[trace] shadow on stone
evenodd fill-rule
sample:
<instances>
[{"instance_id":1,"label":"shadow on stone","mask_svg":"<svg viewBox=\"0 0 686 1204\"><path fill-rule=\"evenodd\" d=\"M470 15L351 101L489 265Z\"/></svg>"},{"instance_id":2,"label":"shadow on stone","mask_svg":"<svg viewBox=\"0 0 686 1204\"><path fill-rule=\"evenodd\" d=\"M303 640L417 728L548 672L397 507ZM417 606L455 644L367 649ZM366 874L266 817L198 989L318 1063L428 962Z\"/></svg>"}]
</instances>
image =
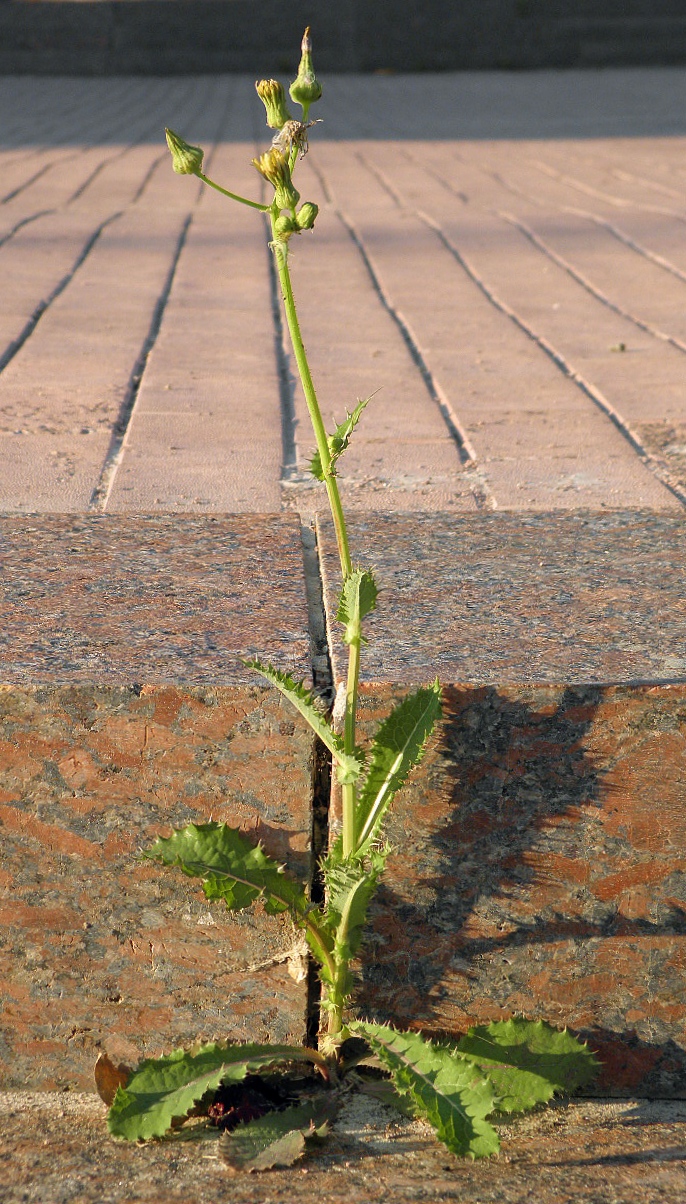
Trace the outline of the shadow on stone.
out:
<instances>
[{"instance_id":1,"label":"shadow on stone","mask_svg":"<svg viewBox=\"0 0 686 1204\"><path fill-rule=\"evenodd\" d=\"M456 1034L471 1024L520 1013L575 1028L597 1049L605 1067L598 1088L605 1093L678 1096L686 1093L686 1057L680 1045L681 939L686 931L682 876L671 857L652 854L644 830L653 825L651 792L630 794L617 775L626 752L612 743L613 717L608 711L607 686L448 689L439 749L430 751L420 778L399 800L387 832L394 850L386 881L374 902L358 1003L379 1018L441 1034ZM628 725L625 742L634 750L644 745ZM651 731L651 721L643 714L643 727Z\"/></svg>"}]
</instances>

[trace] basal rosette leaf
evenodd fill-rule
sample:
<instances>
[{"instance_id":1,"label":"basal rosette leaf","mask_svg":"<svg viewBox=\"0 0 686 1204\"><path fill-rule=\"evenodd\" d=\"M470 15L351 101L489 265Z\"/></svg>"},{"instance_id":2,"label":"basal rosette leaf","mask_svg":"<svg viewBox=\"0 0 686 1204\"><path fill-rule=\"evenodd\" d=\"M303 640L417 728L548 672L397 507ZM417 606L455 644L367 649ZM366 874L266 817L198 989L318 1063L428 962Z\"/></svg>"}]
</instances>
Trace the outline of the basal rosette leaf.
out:
<instances>
[{"instance_id":1,"label":"basal rosette leaf","mask_svg":"<svg viewBox=\"0 0 686 1204\"><path fill-rule=\"evenodd\" d=\"M242 1081L248 1073L256 1073L276 1064L312 1058L299 1047L254 1045L225 1045L211 1043L190 1051L179 1049L160 1058L145 1060L134 1070L124 1089L119 1086L108 1115L108 1127L112 1136L129 1140L146 1140L164 1135L176 1120L186 1118L203 1097L223 1084Z\"/></svg>"},{"instance_id":2,"label":"basal rosette leaf","mask_svg":"<svg viewBox=\"0 0 686 1204\"><path fill-rule=\"evenodd\" d=\"M394 796L405 782L410 771L421 759L426 743L441 712L441 687L437 680L432 686L420 688L403 700L380 726L373 739L369 769L360 791L357 813L358 851L363 853L377 837L385 814Z\"/></svg>"},{"instance_id":3,"label":"basal rosette leaf","mask_svg":"<svg viewBox=\"0 0 686 1204\"><path fill-rule=\"evenodd\" d=\"M337 426L333 434L327 437L330 455L330 461L333 475L335 475L335 466L342 453L347 449L351 435L363 412L373 395L358 401L354 410L346 415L346 419ZM317 450L312 457L310 463L310 471L315 478L320 481L324 480L320 454Z\"/></svg>"},{"instance_id":4,"label":"basal rosette leaf","mask_svg":"<svg viewBox=\"0 0 686 1204\"><path fill-rule=\"evenodd\" d=\"M256 1171L292 1165L303 1153L307 1139L325 1136L330 1121L336 1113L338 1100L332 1095L317 1098L307 1103L272 1112L238 1127L232 1131L224 1134L220 1142L220 1154L223 1160L232 1171Z\"/></svg>"},{"instance_id":5,"label":"basal rosette leaf","mask_svg":"<svg viewBox=\"0 0 686 1204\"><path fill-rule=\"evenodd\" d=\"M355 1021L348 1025L349 1030L364 1037L390 1074L396 1090L411 1100L415 1114L424 1118L433 1126L438 1136L453 1153L474 1158L494 1154L499 1148L498 1134L485 1118L495 1108L495 1095L491 1085L474 1064L414 1033L399 1032L387 1026Z\"/></svg>"},{"instance_id":6,"label":"basal rosette leaf","mask_svg":"<svg viewBox=\"0 0 686 1204\"><path fill-rule=\"evenodd\" d=\"M341 592L337 614L337 620L345 626L343 637L345 643L349 644L360 635L361 621L375 609L378 593L377 587L372 572L358 568L346 577Z\"/></svg>"},{"instance_id":7,"label":"basal rosette leaf","mask_svg":"<svg viewBox=\"0 0 686 1204\"><path fill-rule=\"evenodd\" d=\"M555 1093L570 1093L592 1082L599 1070L599 1063L590 1049L566 1030L560 1031L541 1020L534 1022L519 1017L472 1028L461 1038L456 1047L457 1053L471 1060L491 1080L497 1095L496 1109L501 1113L522 1112L549 1101Z\"/></svg>"},{"instance_id":8,"label":"basal rosette leaf","mask_svg":"<svg viewBox=\"0 0 686 1204\"><path fill-rule=\"evenodd\" d=\"M301 885L287 876L281 866L267 855L259 844L254 844L239 832L225 824L210 822L203 825L188 824L185 828L175 830L169 838L159 838L151 848L143 853L144 857L179 869L188 876L202 879L204 893L208 899L222 899L230 910L241 911L261 896L268 914L277 914L288 910L296 919L305 915L310 903Z\"/></svg>"},{"instance_id":9,"label":"basal rosette leaf","mask_svg":"<svg viewBox=\"0 0 686 1204\"><path fill-rule=\"evenodd\" d=\"M362 772L363 764L360 758L344 752L343 740L333 729L318 707L312 694L301 682L297 682L290 674L284 673L256 659L243 661L246 667L252 668L278 689L284 695L306 720L315 733L332 754L346 776L346 780L355 780Z\"/></svg>"}]
</instances>

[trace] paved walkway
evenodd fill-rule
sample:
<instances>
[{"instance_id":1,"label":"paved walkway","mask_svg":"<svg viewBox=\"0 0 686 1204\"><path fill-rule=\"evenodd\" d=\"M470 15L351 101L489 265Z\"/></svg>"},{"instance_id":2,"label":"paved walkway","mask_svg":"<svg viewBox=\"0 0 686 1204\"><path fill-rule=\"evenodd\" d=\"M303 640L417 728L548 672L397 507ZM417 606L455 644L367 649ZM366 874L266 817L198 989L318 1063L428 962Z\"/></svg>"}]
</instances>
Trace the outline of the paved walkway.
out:
<instances>
[{"instance_id":1,"label":"paved walkway","mask_svg":"<svg viewBox=\"0 0 686 1204\"><path fill-rule=\"evenodd\" d=\"M324 411L339 420L357 397L376 392L340 472L349 504L360 509L417 510L624 508L680 509L686 496L686 69L328 79L311 148L296 177L303 197L323 206L317 228L294 246L293 268L303 327ZM3 111L0 196L0 511L267 512L316 504L306 471L312 441L279 328L263 220L172 171L160 135L165 123L205 146L209 173L229 187L258 197L260 182L249 161L267 135L251 80L239 76L172 79L1 79Z\"/></svg>"}]
</instances>

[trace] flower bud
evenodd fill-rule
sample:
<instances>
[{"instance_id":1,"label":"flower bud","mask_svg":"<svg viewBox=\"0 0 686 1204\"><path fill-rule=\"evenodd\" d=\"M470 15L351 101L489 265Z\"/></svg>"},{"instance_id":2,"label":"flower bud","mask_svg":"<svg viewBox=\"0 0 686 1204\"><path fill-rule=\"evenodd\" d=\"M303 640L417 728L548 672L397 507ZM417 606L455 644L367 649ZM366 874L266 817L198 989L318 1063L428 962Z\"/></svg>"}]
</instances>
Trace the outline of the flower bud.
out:
<instances>
[{"instance_id":1,"label":"flower bud","mask_svg":"<svg viewBox=\"0 0 686 1204\"><path fill-rule=\"evenodd\" d=\"M275 188L275 201L279 209L294 209L300 199L300 195L293 185L290 170L288 156L276 147L272 147L257 159L253 159L252 163L256 168Z\"/></svg>"},{"instance_id":2,"label":"flower bud","mask_svg":"<svg viewBox=\"0 0 686 1204\"><path fill-rule=\"evenodd\" d=\"M300 228L297 220L295 220L288 214L281 214L276 220L274 224L274 231L276 238L282 241L286 241L295 233L300 233Z\"/></svg>"},{"instance_id":3,"label":"flower bud","mask_svg":"<svg viewBox=\"0 0 686 1204\"><path fill-rule=\"evenodd\" d=\"M204 152L201 148L190 145L178 135L169 129L165 129L167 143L172 156L172 164L174 172L178 174L196 174L202 170Z\"/></svg>"},{"instance_id":4,"label":"flower bud","mask_svg":"<svg viewBox=\"0 0 686 1204\"><path fill-rule=\"evenodd\" d=\"M266 109L267 125L274 129L280 130L291 117L286 106L286 96L284 88L278 81L272 79L257 81L255 85L258 94Z\"/></svg>"},{"instance_id":5,"label":"flower bud","mask_svg":"<svg viewBox=\"0 0 686 1204\"><path fill-rule=\"evenodd\" d=\"M301 207L296 216L297 224L300 230L312 229L319 211L317 204L310 202L305 202Z\"/></svg>"},{"instance_id":6,"label":"flower bud","mask_svg":"<svg viewBox=\"0 0 686 1204\"><path fill-rule=\"evenodd\" d=\"M305 31L301 46L301 58L296 78L290 86L289 91L291 98L305 108L309 108L309 105L320 98L322 94L322 87L315 76L312 61L312 44L310 36L310 27L308 26Z\"/></svg>"}]
</instances>

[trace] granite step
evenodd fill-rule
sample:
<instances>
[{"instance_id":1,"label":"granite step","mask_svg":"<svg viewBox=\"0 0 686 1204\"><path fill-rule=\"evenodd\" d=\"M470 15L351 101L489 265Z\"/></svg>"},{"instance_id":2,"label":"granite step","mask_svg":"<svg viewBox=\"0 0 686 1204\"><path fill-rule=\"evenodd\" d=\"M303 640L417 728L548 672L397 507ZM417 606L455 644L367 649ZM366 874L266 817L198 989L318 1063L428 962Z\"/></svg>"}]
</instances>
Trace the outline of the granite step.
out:
<instances>
[{"instance_id":1,"label":"granite step","mask_svg":"<svg viewBox=\"0 0 686 1204\"><path fill-rule=\"evenodd\" d=\"M444 714L426 757L393 807L387 833L393 850L384 883L372 907L371 930L359 968L357 1005L385 1021L450 1036L472 1024L521 1012L584 1033L605 1063L598 1089L603 1094L685 1097L686 1035L682 977L686 958L686 611L683 600L683 552L686 522L681 514L634 511L354 516L349 528L354 552L374 567L380 588L379 606L368 622L361 691L362 730L367 736L400 697L438 676L444 686ZM323 522L320 532L327 614L335 615L339 575L332 528ZM334 631L332 662L335 688L341 689L347 656Z\"/></svg>"},{"instance_id":2,"label":"granite step","mask_svg":"<svg viewBox=\"0 0 686 1204\"><path fill-rule=\"evenodd\" d=\"M288 962L295 943L290 923L256 908L234 916L204 899L196 883L137 861L136 855L160 833L189 822L225 821L254 837L304 882L308 882L314 748L309 728L240 661L259 654L303 677L310 677L312 662L300 522L293 516L42 516L0 519L2 637L0 641L0 823L3 839L0 958L3 1007L0 1084L35 1089L92 1089L92 1066L101 1049L129 1061L205 1037L301 1042L306 1030L307 990L297 957Z\"/></svg>"},{"instance_id":3,"label":"granite step","mask_svg":"<svg viewBox=\"0 0 686 1204\"><path fill-rule=\"evenodd\" d=\"M354 556L374 565L382 589L363 663L362 728L366 733L408 689L438 676L445 687L445 715L427 756L394 808L388 831L395 853L374 910L358 980L357 1005L385 1019L439 1033L456 1033L472 1022L522 1011L583 1032L604 1058L604 1093L683 1097L686 1081L682 978L686 898L686 834L682 800L686 765L686 619L682 597L684 518L680 513L627 510L608 512L353 515L350 526ZM239 658L259 653L299 676L324 682L316 557L297 515L153 516L19 516L0 518L3 581L0 673L3 726L0 809L5 845L1 970L5 1000L1 1082L6 1086L87 1088L99 1049L131 1059L203 1035L301 1040L308 1006L306 984L294 980L290 927L255 910L233 917L198 897L197 888L135 862L135 852L171 825L215 817L252 832L304 882L309 878L314 747L306 727L273 692L257 684ZM335 642L336 560L330 527L323 521L318 537L334 686L341 688L344 650Z\"/></svg>"}]
</instances>

